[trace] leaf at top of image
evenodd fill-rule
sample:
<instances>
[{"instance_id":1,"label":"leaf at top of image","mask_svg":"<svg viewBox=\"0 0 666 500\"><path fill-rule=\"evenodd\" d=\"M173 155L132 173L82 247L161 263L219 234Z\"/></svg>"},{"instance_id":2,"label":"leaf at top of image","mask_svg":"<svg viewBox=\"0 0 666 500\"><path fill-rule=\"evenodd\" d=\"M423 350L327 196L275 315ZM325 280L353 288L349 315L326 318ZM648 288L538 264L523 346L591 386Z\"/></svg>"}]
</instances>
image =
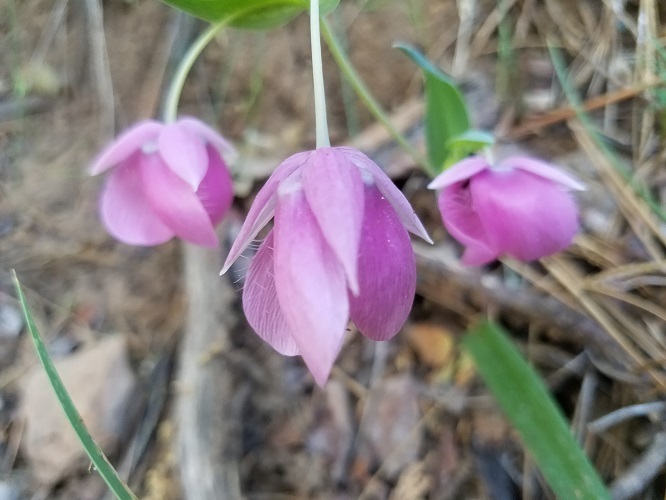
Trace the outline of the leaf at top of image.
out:
<instances>
[{"instance_id":1,"label":"leaf at top of image","mask_svg":"<svg viewBox=\"0 0 666 500\"><path fill-rule=\"evenodd\" d=\"M470 118L463 95L454 80L431 62L427 57L414 47L404 43L397 43L393 46L404 52L423 72L425 83L426 117L425 115L426 139L429 160L435 174L440 173L444 168L450 152L449 140L462 134L470 128Z\"/></svg>"},{"instance_id":2,"label":"leaf at top of image","mask_svg":"<svg viewBox=\"0 0 666 500\"><path fill-rule=\"evenodd\" d=\"M265 30L280 27L301 13L309 10L309 0L162 0L166 3L187 13L210 22L221 22L228 19L229 25L237 28L257 30ZM339 0L320 0L320 11L322 15L329 13L337 7Z\"/></svg>"}]
</instances>

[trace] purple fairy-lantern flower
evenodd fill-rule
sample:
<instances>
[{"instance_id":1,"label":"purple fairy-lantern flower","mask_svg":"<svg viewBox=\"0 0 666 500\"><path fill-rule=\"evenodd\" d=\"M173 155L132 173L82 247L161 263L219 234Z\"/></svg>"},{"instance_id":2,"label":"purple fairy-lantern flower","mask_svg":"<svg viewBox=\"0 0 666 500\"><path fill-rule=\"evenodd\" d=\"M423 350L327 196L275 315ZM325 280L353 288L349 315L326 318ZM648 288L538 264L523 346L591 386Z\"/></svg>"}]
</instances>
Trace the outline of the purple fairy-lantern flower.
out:
<instances>
[{"instance_id":1,"label":"purple fairy-lantern flower","mask_svg":"<svg viewBox=\"0 0 666 500\"><path fill-rule=\"evenodd\" d=\"M274 225L250 263L243 292L243 307L249 323L258 334L276 350L285 355L301 355L319 386L324 385L341 347L350 317L362 334L374 340L388 340L400 330L411 308L415 291L415 259L407 230L430 242L429 237L406 199L379 167L358 150L342 147L323 147L316 150L295 154L283 162L270 177L257 196L222 271L226 271L270 220L274 217Z\"/></svg>"},{"instance_id":2,"label":"purple fairy-lantern flower","mask_svg":"<svg viewBox=\"0 0 666 500\"><path fill-rule=\"evenodd\" d=\"M126 130L97 157L90 169L91 176L111 170L100 199L100 217L108 232L119 241L133 245L150 246L164 243L175 236L197 245L209 247L217 247L218 239L214 229L228 211L233 199L232 180L223 156L234 151L232 146L212 129L194 118L183 118L174 123L166 124L151 120L141 122Z\"/></svg>"},{"instance_id":3,"label":"purple fairy-lantern flower","mask_svg":"<svg viewBox=\"0 0 666 500\"><path fill-rule=\"evenodd\" d=\"M465 246L462 262L468 265L482 265L505 255L527 262L561 251L570 245L579 228L577 207L570 190L585 190L581 183L559 169L540 160L522 156L509 157L493 166L482 156L474 156L457 163L438 176L429 184L428 188L440 190L438 202L444 226L453 237Z\"/></svg>"}]
</instances>

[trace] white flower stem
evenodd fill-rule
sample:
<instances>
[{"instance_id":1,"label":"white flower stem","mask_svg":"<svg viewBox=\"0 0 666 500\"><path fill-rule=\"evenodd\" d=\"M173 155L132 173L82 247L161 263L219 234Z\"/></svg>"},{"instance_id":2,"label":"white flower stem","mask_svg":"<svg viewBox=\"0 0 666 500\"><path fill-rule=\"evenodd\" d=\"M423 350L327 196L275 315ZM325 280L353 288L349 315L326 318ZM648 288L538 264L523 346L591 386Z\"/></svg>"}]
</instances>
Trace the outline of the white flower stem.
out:
<instances>
[{"instance_id":1,"label":"white flower stem","mask_svg":"<svg viewBox=\"0 0 666 500\"><path fill-rule=\"evenodd\" d=\"M310 7L311 48L314 91L316 130L316 148L331 146L328 131L325 92L323 70L320 30L319 0L310 0Z\"/></svg>"},{"instance_id":2,"label":"white flower stem","mask_svg":"<svg viewBox=\"0 0 666 500\"><path fill-rule=\"evenodd\" d=\"M185 81L194 63L204 49L222 28L228 24L229 19L226 19L221 22L212 25L198 37L190 47L180 62L169 87L165 103L163 118L166 123L170 123L175 121L177 116L178 106Z\"/></svg>"}]
</instances>

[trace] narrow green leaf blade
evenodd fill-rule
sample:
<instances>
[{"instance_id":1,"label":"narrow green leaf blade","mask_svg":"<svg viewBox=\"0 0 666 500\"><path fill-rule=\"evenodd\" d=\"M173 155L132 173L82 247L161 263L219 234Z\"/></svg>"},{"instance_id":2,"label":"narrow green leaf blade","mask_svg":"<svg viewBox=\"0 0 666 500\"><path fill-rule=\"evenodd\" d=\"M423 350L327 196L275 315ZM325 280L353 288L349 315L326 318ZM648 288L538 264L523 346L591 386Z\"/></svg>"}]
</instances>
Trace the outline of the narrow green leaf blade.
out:
<instances>
[{"instance_id":1,"label":"narrow green leaf blade","mask_svg":"<svg viewBox=\"0 0 666 500\"><path fill-rule=\"evenodd\" d=\"M167 4L200 18L210 22L218 22L229 19L229 25L238 28L258 30L265 30L275 28L283 25L301 13L309 10L309 0L162 0ZM337 7L339 0L320 0L320 11L322 15L329 13Z\"/></svg>"},{"instance_id":2,"label":"narrow green leaf blade","mask_svg":"<svg viewBox=\"0 0 666 500\"><path fill-rule=\"evenodd\" d=\"M15 271L13 271L13 279L17 296L20 303L27 326L35 345L38 356L57 397L69 421L76 433L91 461L110 489L119 500L136 500L137 498L119 476L102 451L89 434L83 421L56 370L38 331L28 307L23 291Z\"/></svg>"},{"instance_id":3,"label":"narrow green leaf blade","mask_svg":"<svg viewBox=\"0 0 666 500\"><path fill-rule=\"evenodd\" d=\"M477 369L520 436L557 498L570 500L579 499L602 500L611 498L607 489L571 434L564 416L554 402L540 378L524 359L500 327L492 322L484 322L465 334L462 343L474 359Z\"/></svg>"},{"instance_id":4,"label":"narrow green leaf blade","mask_svg":"<svg viewBox=\"0 0 666 500\"><path fill-rule=\"evenodd\" d=\"M404 43L398 43L393 46L404 52L423 72L425 83L425 90L426 112L425 116L426 142L430 162L438 174L443 170L450 150L447 144L452 138L466 132L470 127L470 120L468 111L462 94L455 82L447 75L428 60L422 53L412 46Z\"/></svg>"}]
</instances>

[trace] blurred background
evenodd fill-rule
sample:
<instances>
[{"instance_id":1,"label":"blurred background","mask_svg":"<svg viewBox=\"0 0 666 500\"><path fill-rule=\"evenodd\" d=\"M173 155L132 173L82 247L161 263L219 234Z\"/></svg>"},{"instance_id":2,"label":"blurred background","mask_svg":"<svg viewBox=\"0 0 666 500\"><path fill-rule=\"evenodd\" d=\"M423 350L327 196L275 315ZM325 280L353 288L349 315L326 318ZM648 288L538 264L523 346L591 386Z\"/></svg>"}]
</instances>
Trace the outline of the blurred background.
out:
<instances>
[{"instance_id":1,"label":"blurred background","mask_svg":"<svg viewBox=\"0 0 666 500\"><path fill-rule=\"evenodd\" d=\"M414 310L403 332L388 343L373 343L351 330L326 389L317 389L300 359L280 357L248 328L239 305L245 261L223 278L216 275L257 189L276 165L293 152L314 146L314 119L307 15L266 33L225 30L211 43L193 69L182 96L181 113L199 116L237 144L241 156L233 166L238 195L231 216L218 230L223 245L216 253L184 247L176 240L155 248L136 248L117 243L105 233L97 217L97 196L103 179L88 177L86 170L96 152L121 130L139 119L160 116L165 88L187 46L206 25L153 0L0 0L0 499L99 499L107 495L52 395L24 326L11 283L11 269L16 269L43 337L90 431L141 499L203 498L534 499L554 498L457 341L460 334L478 317L500 320L540 374L569 419L577 439L617 498L666 499L666 225L662 217L666 198L666 31L666 9L658 1L538 0L344 0L329 19L364 81L401 130L422 150L422 76L392 42L412 42L461 83L478 127L498 134L497 158L519 151L540 156L578 175L589 187L580 197L582 232L568 251L528 266L508 259L484 268L462 268L459 246L445 234L427 178L376 123L323 49L332 143L352 143L378 161L408 197L437 243L432 247L416 242L418 281ZM546 44L561 48L570 87L582 100L577 110L558 81ZM575 118L582 108L589 120Z\"/></svg>"}]
</instances>

